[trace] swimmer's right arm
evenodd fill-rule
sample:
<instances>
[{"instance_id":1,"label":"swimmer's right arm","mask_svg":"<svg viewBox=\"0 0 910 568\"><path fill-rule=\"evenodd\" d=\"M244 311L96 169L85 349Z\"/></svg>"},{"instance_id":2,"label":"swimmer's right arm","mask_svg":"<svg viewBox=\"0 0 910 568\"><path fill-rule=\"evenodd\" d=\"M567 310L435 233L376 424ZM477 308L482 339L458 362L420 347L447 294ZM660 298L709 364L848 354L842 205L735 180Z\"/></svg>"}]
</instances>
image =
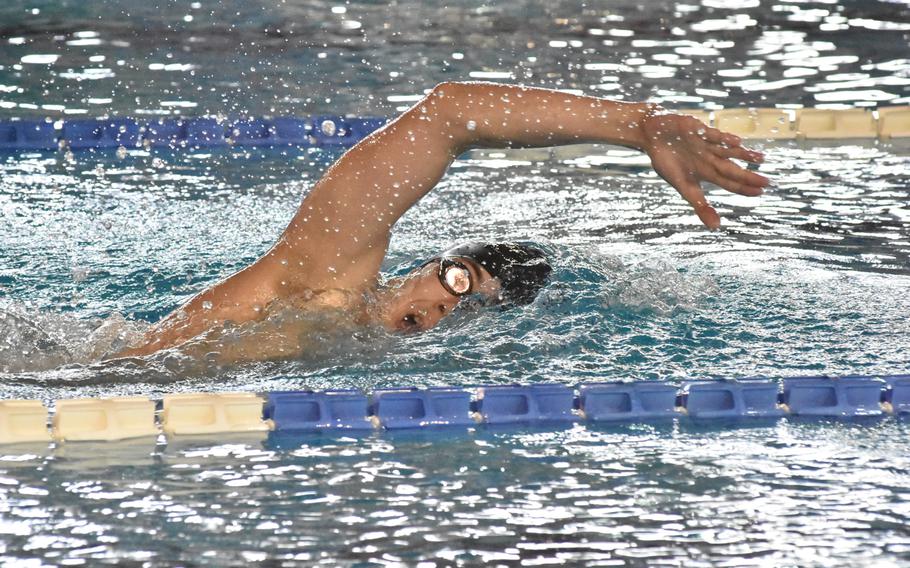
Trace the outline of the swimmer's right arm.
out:
<instances>
[{"instance_id":1,"label":"swimmer's right arm","mask_svg":"<svg viewBox=\"0 0 910 568\"><path fill-rule=\"evenodd\" d=\"M713 229L720 220L705 199L699 182L708 181L742 195L758 195L769 180L732 162L732 158L758 163L763 156L742 147L738 138L708 127L693 117L671 114L652 104L621 102L546 89L475 82L440 84L418 103L382 129L365 138L334 163L306 197L273 251L291 263L308 267L299 273L311 287L358 288L375 280L395 222L435 186L456 156L473 147L521 147L548 146L585 142L620 144L647 151L656 170L688 200L704 223Z\"/></svg>"}]
</instances>

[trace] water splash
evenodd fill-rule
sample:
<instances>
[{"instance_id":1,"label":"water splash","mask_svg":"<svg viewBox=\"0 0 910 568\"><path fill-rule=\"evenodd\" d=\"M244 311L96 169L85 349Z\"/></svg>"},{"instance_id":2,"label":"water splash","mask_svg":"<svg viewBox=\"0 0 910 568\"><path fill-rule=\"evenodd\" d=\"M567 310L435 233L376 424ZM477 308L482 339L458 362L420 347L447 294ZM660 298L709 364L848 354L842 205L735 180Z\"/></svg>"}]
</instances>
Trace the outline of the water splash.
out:
<instances>
[{"instance_id":1,"label":"water splash","mask_svg":"<svg viewBox=\"0 0 910 568\"><path fill-rule=\"evenodd\" d=\"M140 338L145 324L125 319L121 314L115 314L103 319L82 319L70 313L41 311L30 308L26 305L12 305L0 309L0 373L31 372L54 369L66 365L81 365L93 363L124 348Z\"/></svg>"},{"instance_id":2,"label":"water splash","mask_svg":"<svg viewBox=\"0 0 910 568\"><path fill-rule=\"evenodd\" d=\"M649 312L662 315L694 311L707 300L719 293L720 288L711 276L688 273L669 263L651 260L647 265L641 263L622 268L613 272L611 280L603 286L604 305L612 309L624 309L639 312Z\"/></svg>"}]
</instances>

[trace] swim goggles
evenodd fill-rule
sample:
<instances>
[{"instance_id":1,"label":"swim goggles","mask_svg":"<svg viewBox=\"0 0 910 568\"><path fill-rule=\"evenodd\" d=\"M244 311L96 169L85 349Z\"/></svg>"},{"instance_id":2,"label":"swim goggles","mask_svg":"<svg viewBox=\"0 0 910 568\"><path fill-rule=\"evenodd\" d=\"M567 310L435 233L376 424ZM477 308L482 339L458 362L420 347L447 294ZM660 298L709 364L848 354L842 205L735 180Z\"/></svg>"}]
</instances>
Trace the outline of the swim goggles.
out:
<instances>
[{"instance_id":1,"label":"swim goggles","mask_svg":"<svg viewBox=\"0 0 910 568\"><path fill-rule=\"evenodd\" d=\"M455 296L459 297L467 295L472 292L474 285L473 278L471 273L465 264L457 260L443 257L439 259L439 267L437 275L442 286L450 293Z\"/></svg>"}]
</instances>

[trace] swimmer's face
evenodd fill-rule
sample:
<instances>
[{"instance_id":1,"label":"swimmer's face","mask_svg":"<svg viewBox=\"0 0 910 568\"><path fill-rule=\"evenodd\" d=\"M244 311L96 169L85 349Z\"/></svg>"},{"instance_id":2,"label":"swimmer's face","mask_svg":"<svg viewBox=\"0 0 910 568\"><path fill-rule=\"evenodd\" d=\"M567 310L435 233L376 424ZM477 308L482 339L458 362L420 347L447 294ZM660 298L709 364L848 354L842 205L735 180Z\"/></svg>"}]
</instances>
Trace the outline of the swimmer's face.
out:
<instances>
[{"instance_id":1,"label":"swimmer's face","mask_svg":"<svg viewBox=\"0 0 910 568\"><path fill-rule=\"evenodd\" d=\"M440 261L435 261L410 273L403 278L392 281L383 295L382 324L391 331L409 333L425 331L434 327L457 306L461 298L450 291L440 282L439 273ZM458 258L470 273L473 284L472 292L491 298L496 298L500 288L498 280L494 278L484 269L468 259Z\"/></svg>"}]
</instances>

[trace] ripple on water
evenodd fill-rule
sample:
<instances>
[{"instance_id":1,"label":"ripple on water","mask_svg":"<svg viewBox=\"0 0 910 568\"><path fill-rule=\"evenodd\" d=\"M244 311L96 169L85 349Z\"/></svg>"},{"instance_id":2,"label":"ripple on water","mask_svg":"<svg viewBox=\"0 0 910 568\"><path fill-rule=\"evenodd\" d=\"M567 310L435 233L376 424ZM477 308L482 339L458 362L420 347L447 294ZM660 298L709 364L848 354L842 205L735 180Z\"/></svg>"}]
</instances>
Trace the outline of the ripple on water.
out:
<instances>
[{"instance_id":1,"label":"ripple on water","mask_svg":"<svg viewBox=\"0 0 910 568\"><path fill-rule=\"evenodd\" d=\"M624 150L550 152L458 160L443 184L397 225L386 269L397 273L460 240L492 237L532 241L554 259L555 278L534 305L506 312L461 313L435 331L414 337L325 333L318 352L298 360L220 367L170 354L145 362L101 363L97 361L204 287L238 269L264 252L337 151L269 149L24 154L0 158L0 371L4 398L64 398L222 390L259 390L558 381L906 372L908 339L908 149L904 143L781 143L759 145L769 157L760 169L776 181L763 197L751 200L709 189L726 229L709 234L638 154ZM265 441L239 437L4 447L0 453L0 564L44 564L353 565L591 564L596 565L897 565L910 561L907 421L887 419L858 423L792 420L712 427L682 423L369 434L359 437L272 435ZM60 119L85 116L392 115L439 81L464 78L516 81L683 107L908 104L907 9L892 2L791 3L723 2L612 3L608 12L568 0L545 4L323 3L235 2L172 4L123 0L113 21L106 3L0 7L0 116Z\"/></svg>"}]
</instances>

